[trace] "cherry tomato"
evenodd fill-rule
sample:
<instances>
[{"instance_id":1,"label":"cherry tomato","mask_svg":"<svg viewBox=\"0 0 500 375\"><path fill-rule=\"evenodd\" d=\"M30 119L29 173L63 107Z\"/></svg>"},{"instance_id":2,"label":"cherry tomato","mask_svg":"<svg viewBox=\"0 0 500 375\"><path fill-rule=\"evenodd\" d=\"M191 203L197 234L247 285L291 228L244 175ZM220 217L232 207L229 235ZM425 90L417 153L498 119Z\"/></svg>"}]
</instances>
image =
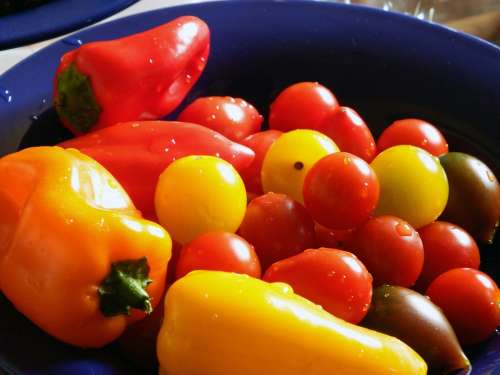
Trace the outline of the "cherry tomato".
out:
<instances>
[{"instance_id":1,"label":"cherry tomato","mask_svg":"<svg viewBox=\"0 0 500 375\"><path fill-rule=\"evenodd\" d=\"M497 286L493 280L483 272L469 268L457 268L448 271L437 277L430 285L426 293L434 303L441 308L453 327L461 344L466 345L478 343L489 337L500 323L500 294Z\"/></svg>"},{"instance_id":2,"label":"cherry tomato","mask_svg":"<svg viewBox=\"0 0 500 375\"><path fill-rule=\"evenodd\" d=\"M194 270L211 270L231 272L246 274L259 279L261 275L261 270L259 260L252 246L246 240L235 234L227 232L210 232L198 236L182 248L176 270L176 279L180 278Z\"/></svg>"},{"instance_id":3,"label":"cherry tomato","mask_svg":"<svg viewBox=\"0 0 500 375\"><path fill-rule=\"evenodd\" d=\"M246 191L243 181L232 165L221 159L211 156L188 156L178 159L170 164L160 176L156 189L155 198L155 207L160 224L170 233L174 240L184 245L200 234L210 231L223 231L236 232L245 214L246 206Z\"/></svg>"},{"instance_id":4,"label":"cherry tomato","mask_svg":"<svg viewBox=\"0 0 500 375\"><path fill-rule=\"evenodd\" d=\"M385 129L380 136L377 143L377 148L379 152L396 145L412 145L424 149L435 156L440 156L448 152L448 143L440 131L433 125L423 120L409 118L411 119L404 119L393 122L390 126Z\"/></svg>"},{"instance_id":5,"label":"cherry tomato","mask_svg":"<svg viewBox=\"0 0 500 375\"><path fill-rule=\"evenodd\" d=\"M368 163L372 161L376 154L376 148L374 139L370 130L358 113L349 107L340 107L338 110L328 115L316 130L317 130L330 137L342 151L351 153L363 159Z\"/></svg>"},{"instance_id":6,"label":"cherry tomato","mask_svg":"<svg viewBox=\"0 0 500 375\"><path fill-rule=\"evenodd\" d=\"M296 293L323 307L325 310L338 317L354 324L359 323L367 313L370 304L372 293L372 278L363 264L351 253L337 249L322 248L318 249L309 249L295 256L274 263L266 272L263 279L269 282L284 282L290 284Z\"/></svg>"},{"instance_id":7,"label":"cherry tomato","mask_svg":"<svg viewBox=\"0 0 500 375\"><path fill-rule=\"evenodd\" d=\"M338 229L347 229L355 227L366 221L375 209L379 198L379 185L377 177L371 167L362 159L354 155L343 152L339 152L327 156L315 163L308 173L304 181L303 194L305 205L314 220L329 228Z\"/></svg>"},{"instance_id":8,"label":"cherry tomato","mask_svg":"<svg viewBox=\"0 0 500 375\"><path fill-rule=\"evenodd\" d=\"M327 155L338 151L338 148L331 139L319 132L313 130L303 129L288 132L280 136L270 147L264 159L261 172L262 185L264 192L272 192L283 193L288 195L299 202L303 203L303 194L302 196L304 178L309 170L318 160Z\"/></svg>"},{"instance_id":9,"label":"cherry tomato","mask_svg":"<svg viewBox=\"0 0 500 375\"><path fill-rule=\"evenodd\" d=\"M315 240L314 223L307 211L301 204L284 194L268 193L251 201L248 206L246 214L239 230L239 234L254 246L261 263L262 269L265 269L273 263L277 261L294 255L308 248L314 247Z\"/></svg>"},{"instance_id":10,"label":"cherry tomato","mask_svg":"<svg viewBox=\"0 0 500 375\"><path fill-rule=\"evenodd\" d=\"M435 278L446 271L455 268L465 267L477 269L480 263L480 255L478 247L473 238L463 229L451 223L440 221L436 221L422 228L418 231L424 247L424 265L421 274L417 283L417 288L424 291Z\"/></svg>"},{"instance_id":11,"label":"cherry tomato","mask_svg":"<svg viewBox=\"0 0 500 375\"><path fill-rule=\"evenodd\" d=\"M283 90L271 104L269 119L269 124L271 129L280 130L284 132L297 129L314 129L318 127L326 116L338 109L338 104L337 100L330 90L316 82L301 82L292 85Z\"/></svg>"},{"instance_id":12,"label":"cherry tomato","mask_svg":"<svg viewBox=\"0 0 500 375\"><path fill-rule=\"evenodd\" d=\"M406 287L412 286L419 276L423 266L424 258L423 244L416 230L404 220L391 216L379 216L370 219L353 233L346 241L346 249L354 253L365 265L374 278L374 285L388 284Z\"/></svg>"},{"instance_id":13,"label":"cherry tomato","mask_svg":"<svg viewBox=\"0 0 500 375\"><path fill-rule=\"evenodd\" d=\"M493 171L482 161L470 155L458 152L450 152L440 158L440 162L447 175L449 186L449 198L445 209L441 217L445 220L458 224L465 229L477 240L483 243L492 244L500 218L500 185Z\"/></svg>"},{"instance_id":14,"label":"cherry tomato","mask_svg":"<svg viewBox=\"0 0 500 375\"><path fill-rule=\"evenodd\" d=\"M447 176L438 159L424 150L414 146L401 145L389 148L381 153L372 161L371 165L377 175L380 185L380 197L378 206L376 210L376 215L393 215L408 221L414 228L419 228L428 224L438 218L446 206L449 190Z\"/></svg>"},{"instance_id":15,"label":"cherry tomato","mask_svg":"<svg viewBox=\"0 0 500 375\"><path fill-rule=\"evenodd\" d=\"M275 130L269 130L261 132L249 136L243 139L240 143L252 149L255 153L255 157L250 165L239 172L245 184L247 191L258 194L263 194L261 179L262 164L269 148L282 134L282 132Z\"/></svg>"},{"instance_id":16,"label":"cherry tomato","mask_svg":"<svg viewBox=\"0 0 500 375\"><path fill-rule=\"evenodd\" d=\"M214 96L198 98L184 109L178 117L178 121L195 123L205 126L218 132L230 139L237 142L251 134L258 132L262 123L263 118L255 108L243 99L230 97L220 97Z\"/></svg>"},{"instance_id":17,"label":"cherry tomato","mask_svg":"<svg viewBox=\"0 0 500 375\"><path fill-rule=\"evenodd\" d=\"M326 247L331 248L344 249L345 245L345 242L350 235L352 235L355 230L353 228L344 230L339 230L328 228L318 223L315 223L315 227L316 247Z\"/></svg>"}]
</instances>

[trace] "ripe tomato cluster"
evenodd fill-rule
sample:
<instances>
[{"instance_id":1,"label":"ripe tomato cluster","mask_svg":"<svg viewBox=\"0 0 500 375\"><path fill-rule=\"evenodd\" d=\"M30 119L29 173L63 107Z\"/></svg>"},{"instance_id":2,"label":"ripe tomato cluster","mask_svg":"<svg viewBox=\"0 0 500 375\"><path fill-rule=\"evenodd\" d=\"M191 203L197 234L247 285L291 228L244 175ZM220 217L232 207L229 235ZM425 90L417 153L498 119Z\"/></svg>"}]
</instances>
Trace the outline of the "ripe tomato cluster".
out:
<instances>
[{"instance_id":1,"label":"ripe tomato cluster","mask_svg":"<svg viewBox=\"0 0 500 375\"><path fill-rule=\"evenodd\" d=\"M487 222L479 228L463 219L451 205L479 194L489 198L489 211L482 216L500 218L500 189L496 178L488 167L470 155L448 152L448 142L434 125L419 119L403 119L390 124L376 141L360 115L350 108L341 106L332 92L318 83L302 82L288 87L279 94L271 104L267 130L260 131L262 117L252 105L243 100L229 97L198 98L180 114L179 119L207 126L252 149L256 153L253 162L239 174L228 163L213 157L192 157L172 163L161 176L156 193L156 209L160 221L182 246L169 276L174 280L198 268L242 273L271 282L287 282L299 294L333 314L352 323L361 323L369 310L374 288L386 284L413 289L425 294L444 311L462 344L474 344L487 338L500 323L500 293L494 281L479 269L480 253L476 240L483 241L482 233L493 233ZM447 176L459 168L456 160L466 160L467 165L477 165L477 178L471 171L465 178ZM483 181L482 172L488 173L489 185ZM249 201L247 205L242 204L245 190Z\"/></svg>"}]
</instances>

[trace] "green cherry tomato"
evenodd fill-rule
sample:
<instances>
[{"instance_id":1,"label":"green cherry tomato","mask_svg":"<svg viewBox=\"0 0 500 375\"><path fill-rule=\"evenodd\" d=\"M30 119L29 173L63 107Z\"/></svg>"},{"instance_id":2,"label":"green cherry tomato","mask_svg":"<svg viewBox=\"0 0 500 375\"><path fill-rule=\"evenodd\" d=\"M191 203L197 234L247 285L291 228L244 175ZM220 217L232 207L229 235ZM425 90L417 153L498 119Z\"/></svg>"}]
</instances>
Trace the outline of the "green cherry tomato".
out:
<instances>
[{"instance_id":1,"label":"green cherry tomato","mask_svg":"<svg viewBox=\"0 0 500 375\"><path fill-rule=\"evenodd\" d=\"M376 215L391 215L399 217L407 221L415 228L419 228L430 223L439 217L447 203L449 190L447 177L437 157L418 147L406 145L400 145L389 148L378 155L371 164L378 178L380 185L380 197L378 207L375 211Z\"/></svg>"},{"instance_id":2,"label":"green cherry tomato","mask_svg":"<svg viewBox=\"0 0 500 375\"><path fill-rule=\"evenodd\" d=\"M337 145L328 137L317 131L306 129L298 129L283 134L275 141L269 149L264 159L261 172L262 185L264 192L271 192L287 194L300 203L304 203L302 194L304 179L308 172L315 163L325 156L339 151Z\"/></svg>"}]
</instances>

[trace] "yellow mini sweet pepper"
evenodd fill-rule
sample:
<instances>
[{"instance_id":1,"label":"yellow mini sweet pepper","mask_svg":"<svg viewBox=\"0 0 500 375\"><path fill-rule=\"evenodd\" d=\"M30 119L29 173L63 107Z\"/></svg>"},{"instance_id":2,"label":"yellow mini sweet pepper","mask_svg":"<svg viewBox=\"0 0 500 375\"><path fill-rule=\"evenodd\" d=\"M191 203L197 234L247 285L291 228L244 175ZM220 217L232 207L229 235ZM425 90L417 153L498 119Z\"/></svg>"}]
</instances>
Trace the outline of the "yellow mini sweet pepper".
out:
<instances>
[{"instance_id":1,"label":"yellow mini sweet pepper","mask_svg":"<svg viewBox=\"0 0 500 375\"><path fill-rule=\"evenodd\" d=\"M404 343L393 337L350 324L335 317L309 301L295 294L289 285L281 283L272 284L243 275L210 271L195 271L180 279L169 289L165 302L165 318L157 340L157 353L161 367L160 374L171 375L383 375L393 374L408 375L426 374L427 366L421 357Z\"/></svg>"},{"instance_id":2,"label":"yellow mini sweet pepper","mask_svg":"<svg viewBox=\"0 0 500 375\"><path fill-rule=\"evenodd\" d=\"M167 232L155 223L142 219L125 192L109 172L92 159L75 150L56 147L34 147L0 158L0 289L16 308L46 332L68 343L84 347L97 347L105 345L118 337L129 323L149 313L161 299L164 289L166 269L171 250L171 240Z\"/></svg>"}]
</instances>

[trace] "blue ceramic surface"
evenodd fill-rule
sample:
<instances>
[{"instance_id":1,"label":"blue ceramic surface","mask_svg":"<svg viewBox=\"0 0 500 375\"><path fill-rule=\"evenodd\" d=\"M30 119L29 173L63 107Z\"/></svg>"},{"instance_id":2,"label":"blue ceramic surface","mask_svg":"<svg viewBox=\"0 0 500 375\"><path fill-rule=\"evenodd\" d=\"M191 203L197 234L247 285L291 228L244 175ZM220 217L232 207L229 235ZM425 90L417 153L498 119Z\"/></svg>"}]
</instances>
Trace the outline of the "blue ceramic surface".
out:
<instances>
[{"instance_id":1,"label":"blue ceramic surface","mask_svg":"<svg viewBox=\"0 0 500 375\"><path fill-rule=\"evenodd\" d=\"M26 10L4 16L0 16L0 50L15 47L61 35L94 23L119 11L133 4L136 0L52 0L44 4Z\"/></svg>"},{"instance_id":2,"label":"blue ceramic surface","mask_svg":"<svg viewBox=\"0 0 500 375\"><path fill-rule=\"evenodd\" d=\"M475 38L405 16L368 8L320 2L296 1L282 2L240 0L180 6L138 15L88 29L75 35L72 39L56 43L24 61L0 77L0 155L31 145L56 143L69 136L58 123L51 105L53 75L61 55L79 43L120 37L156 26L181 15L198 15L209 24L212 34L212 50L206 70L185 103L200 95L224 95L241 96L254 103L263 114L276 93L290 83L303 80L319 81L331 88L341 102L358 110L377 135L383 127L398 117L423 117L436 124L443 130L452 148L474 154L487 162L500 177L500 49ZM33 326L3 299L0 303L0 362L4 372L28 374L145 374L144 370L134 368L117 354L116 348L110 347L100 351L86 351L69 347L49 337ZM500 375L500 335L494 335L490 341L468 351L474 363L473 375ZM482 268L499 281L500 239L492 245L482 249Z\"/></svg>"}]
</instances>

